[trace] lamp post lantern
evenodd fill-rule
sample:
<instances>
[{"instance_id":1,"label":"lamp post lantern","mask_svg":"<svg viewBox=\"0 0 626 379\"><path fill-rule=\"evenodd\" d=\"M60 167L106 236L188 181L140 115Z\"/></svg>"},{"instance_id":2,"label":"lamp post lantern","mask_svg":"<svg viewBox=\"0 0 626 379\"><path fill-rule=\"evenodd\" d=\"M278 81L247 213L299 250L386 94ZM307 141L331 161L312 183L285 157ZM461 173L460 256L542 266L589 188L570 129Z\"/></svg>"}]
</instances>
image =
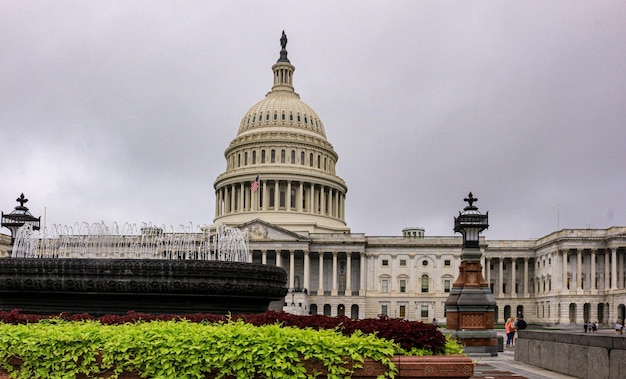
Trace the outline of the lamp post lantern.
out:
<instances>
[{"instance_id":1,"label":"lamp post lantern","mask_svg":"<svg viewBox=\"0 0 626 379\"><path fill-rule=\"evenodd\" d=\"M477 200L470 191L468 197L464 199L469 205L464 208L454 220L454 231L461 234L463 238L461 261L459 268L459 275L453 284L449 295L445 303L446 313L446 329L454 337L463 341L466 353L488 353L493 356L497 356L497 335L494 329L494 314L496 306L496 301L482 273L480 238L480 233L488 228L488 212L482 215L474 204Z\"/></svg>"},{"instance_id":2,"label":"lamp post lantern","mask_svg":"<svg viewBox=\"0 0 626 379\"><path fill-rule=\"evenodd\" d=\"M11 213L7 214L1 211L1 227L5 227L11 230L11 244L13 246L18 229L26 224L29 224L33 230L40 230L40 217L35 217L30 213L28 208L24 205L28 200L23 193L15 200L19 203Z\"/></svg>"}]
</instances>

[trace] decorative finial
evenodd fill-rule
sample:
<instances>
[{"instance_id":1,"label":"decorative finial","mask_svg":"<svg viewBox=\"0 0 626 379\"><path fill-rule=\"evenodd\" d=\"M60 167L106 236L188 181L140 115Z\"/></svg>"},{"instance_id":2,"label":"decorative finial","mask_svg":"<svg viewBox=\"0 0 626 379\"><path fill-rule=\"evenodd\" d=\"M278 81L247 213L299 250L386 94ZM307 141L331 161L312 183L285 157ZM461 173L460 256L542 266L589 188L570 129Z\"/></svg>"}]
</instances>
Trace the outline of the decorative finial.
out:
<instances>
[{"instance_id":1,"label":"decorative finial","mask_svg":"<svg viewBox=\"0 0 626 379\"><path fill-rule=\"evenodd\" d=\"M20 203L20 207L24 208L24 203L28 202L28 201L27 197L26 199L23 193L15 200Z\"/></svg>"},{"instance_id":2,"label":"decorative finial","mask_svg":"<svg viewBox=\"0 0 626 379\"><path fill-rule=\"evenodd\" d=\"M287 57L287 52L286 47L288 40L284 31L283 29L282 34L282 35L280 39L281 48L280 55L278 62L286 62L290 63Z\"/></svg>"},{"instance_id":3,"label":"decorative finial","mask_svg":"<svg viewBox=\"0 0 626 379\"><path fill-rule=\"evenodd\" d=\"M473 207L473 203L478 201L478 199L474 197L473 196L472 192L469 192L468 197L463 200L469 204L469 206L465 207L464 210L477 210L478 208L474 206Z\"/></svg>"}]
</instances>

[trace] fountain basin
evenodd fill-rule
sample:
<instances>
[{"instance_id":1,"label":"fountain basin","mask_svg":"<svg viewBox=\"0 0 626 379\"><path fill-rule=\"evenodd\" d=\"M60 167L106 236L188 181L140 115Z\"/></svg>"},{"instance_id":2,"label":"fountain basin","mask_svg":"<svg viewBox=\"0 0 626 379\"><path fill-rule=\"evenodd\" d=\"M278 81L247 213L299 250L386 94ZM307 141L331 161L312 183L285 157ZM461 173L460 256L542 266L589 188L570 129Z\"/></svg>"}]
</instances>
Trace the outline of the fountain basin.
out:
<instances>
[{"instance_id":1,"label":"fountain basin","mask_svg":"<svg viewBox=\"0 0 626 379\"><path fill-rule=\"evenodd\" d=\"M97 316L108 314L124 314L131 311L155 314L224 313L258 313L267 311L270 302L283 299L286 294L287 273L280 267L240 262L192 260L138 259L28 258L0 258L0 310L20 309L24 313L48 314L71 313L87 313Z\"/></svg>"}]
</instances>

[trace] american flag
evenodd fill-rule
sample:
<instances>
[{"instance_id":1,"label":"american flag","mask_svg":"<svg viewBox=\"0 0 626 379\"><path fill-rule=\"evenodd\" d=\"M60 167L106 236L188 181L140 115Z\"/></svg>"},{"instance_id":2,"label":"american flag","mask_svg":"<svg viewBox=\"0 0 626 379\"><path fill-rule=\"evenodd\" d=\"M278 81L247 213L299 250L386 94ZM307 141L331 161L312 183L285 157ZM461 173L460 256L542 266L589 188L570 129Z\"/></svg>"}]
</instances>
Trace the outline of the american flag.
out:
<instances>
[{"instance_id":1,"label":"american flag","mask_svg":"<svg viewBox=\"0 0 626 379\"><path fill-rule=\"evenodd\" d=\"M252 193L253 193L257 191L260 185L260 176L259 173L256 177L256 179L252 182L251 187L251 189Z\"/></svg>"}]
</instances>

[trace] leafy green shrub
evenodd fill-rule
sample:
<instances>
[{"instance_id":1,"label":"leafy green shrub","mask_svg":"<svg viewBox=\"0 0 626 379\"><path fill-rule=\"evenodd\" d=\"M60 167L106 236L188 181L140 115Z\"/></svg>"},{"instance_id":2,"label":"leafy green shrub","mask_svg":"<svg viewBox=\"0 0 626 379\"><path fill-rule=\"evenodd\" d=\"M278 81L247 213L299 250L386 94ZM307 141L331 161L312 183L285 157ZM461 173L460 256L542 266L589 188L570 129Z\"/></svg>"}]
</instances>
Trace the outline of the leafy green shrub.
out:
<instances>
[{"instance_id":1,"label":"leafy green shrub","mask_svg":"<svg viewBox=\"0 0 626 379\"><path fill-rule=\"evenodd\" d=\"M318 330L283 327L277 324L256 326L239 321L206 324L183 321L156 321L131 324L103 325L96 321L69 322L61 320L43 320L37 323L16 325L0 323L0 365L15 378L75 378L78 373L91 377L108 370L115 378L123 371L139 372L142 377L159 378L204 378L205 373L215 373L219 377L230 376L240 379L247 379L257 373L269 378L315 378L317 373L307 373L303 361L319 363L328 370L328 378L344 378L361 366L365 358L379 361L389 369L384 377L393 378L397 370L389 358L403 350L391 341L357 331L348 337L334 330ZM20 370L14 370L14 358L21 360Z\"/></svg>"}]
</instances>

